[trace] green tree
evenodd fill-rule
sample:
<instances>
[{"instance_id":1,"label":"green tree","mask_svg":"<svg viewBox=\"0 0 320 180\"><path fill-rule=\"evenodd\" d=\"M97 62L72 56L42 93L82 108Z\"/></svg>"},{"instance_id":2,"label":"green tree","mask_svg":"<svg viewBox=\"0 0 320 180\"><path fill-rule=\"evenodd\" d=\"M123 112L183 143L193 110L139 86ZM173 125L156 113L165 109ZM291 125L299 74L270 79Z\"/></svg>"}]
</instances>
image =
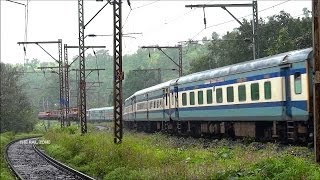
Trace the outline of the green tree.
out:
<instances>
[{"instance_id":1,"label":"green tree","mask_svg":"<svg viewBox=\"0 0 320 180\"><path fill-rule=\"evenodd\" d=\"M312 46L312 22L309 15L311 13L305 7L303 10L304 17L300 18L294 18L288 13L281 11L280 13L267 18L267 20L260 19L258 27L258 35L256 39L259 45L258 51L259 57L263 57L298 49L306 48ZM211 42L205 45L208 52L191 60L190 67L190 73L192 73L200 71L219 67L233 64L246 61L253 59L252 28L252 24L248 21L244 19L242 25L238 28L237 28L223 36L221 38L214 33Z\"/></svg>"},{"instance_id":2,"label":"green tree","mask_svg":"<svg viewBox=\"0 0 320 180\"><path fill-rule=\"evenodd\" d=\"M137 70L133 71L132 70L128 72L127 76L126 74L126 79L124 83L124 98L126 98L130 96L134 93L142 89L158 84L159 77L157 77L157 73L154 71L142 70L144 69L138 68Z\"/></svg>"},{"instance_id":3,"label":"green tree","mask_svg":"<svg viewBox=\"0 0 320 180\"><path fill-rule=\"evenodd\" d=\"M1 77L1 91L0 98L1 96L0 111L1 123L0 130L1 132L12 131L16 132L27 131L31 131L35 123L35 118L33 110L23 89L23 85L18 84L22 74L18 72L17 68L11 66L6 64L0 63Z\"/></svg>"}]
</instances>

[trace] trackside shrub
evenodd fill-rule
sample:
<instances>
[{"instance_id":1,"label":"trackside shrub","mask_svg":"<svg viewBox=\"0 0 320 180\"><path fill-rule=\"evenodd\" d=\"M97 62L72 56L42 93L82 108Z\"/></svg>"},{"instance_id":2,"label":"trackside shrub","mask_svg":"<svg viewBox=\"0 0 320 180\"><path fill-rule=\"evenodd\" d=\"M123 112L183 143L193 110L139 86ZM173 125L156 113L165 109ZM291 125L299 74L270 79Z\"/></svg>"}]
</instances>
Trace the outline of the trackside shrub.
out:
<instances>
[{"instance_id":1,"label":"trackside shrub","mask_svg":"<svg viewBox=\"0 0 320 180\"><path fill-rule=\"evenodd\" d=\"M175 137L159 134L125 133L124 138L122 143L117 145L113 144L113 134L110 132L93 132L83 135L77 133L73 134L68 131L55 130L47 133L44 138L51 140L51 144L43 146L48 153L59 160L64 162L77 169L98 179L210 179L313 179L319 175L320 171L320 167L313 162L313 152L304 147L284 146L268 143L266 144L254 142L247 144L242 142L222 140L221 141L213 140L186 138Z\"/></svg>"}]
</instances>

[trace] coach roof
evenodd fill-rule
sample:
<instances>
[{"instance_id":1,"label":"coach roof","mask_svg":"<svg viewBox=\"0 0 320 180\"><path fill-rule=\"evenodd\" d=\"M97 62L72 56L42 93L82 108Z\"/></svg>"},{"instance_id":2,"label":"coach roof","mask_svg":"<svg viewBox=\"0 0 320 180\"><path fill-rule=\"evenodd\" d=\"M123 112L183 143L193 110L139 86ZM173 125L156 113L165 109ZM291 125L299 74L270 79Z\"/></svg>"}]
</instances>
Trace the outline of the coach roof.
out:
<instances>
[{"instance_id":1,"label":"coach roof","mask_svg":"<svg viewBox=\"0 0 320 180\"><path fill-rule=\"evenodd\" d=\"M169 81L153 86L140 90L136 92L131 96L127 99L133 98L131 97L136 96L144 94L148 92L152 92L166 87L170 87L169 86L172 81L176 81L174 80L169 80Z\"/></svg>"},{"instance_id":2,"label":"coach roof","mask_svg":"<svg viewBox=\"0 0 320 180\"><path fill-rule=\"evenodd\" d=\"M298 50L287 52L280 54L266 57L255 60L248 61L240 63L209 70L204 71L196 73L181 77L177 82L178 84L182 84L204 80L215 78L222 77L229 75L247 72L266 68L275 66L279 66L285 59L287 63L291 63L305 60L311 57L312 55L312 48L308 48L306 49Z\"/></svg>"},{"instance_id":3,"label":"coach roof","mask_svg":"<svg viewBox=\"0 0 320 180\"><path fill-rule=\"evenodd\" d=\"M95 111L108 110L112 110L113 108L113 106L109 106L111 107L106 107L96 108L92 108L87 111Z\"/></svg>"},{"instance_id":4,"label":"coach roof","mask_svg":"<svg viewBox=\"0 0 320 180\"><path fill-rule=\"evenodd\" d=\"M285 61L291 63L305 60L311 58L312 54L312 48L306 48L308 49L297 50L275 55L262 58L255 60L248 61L240 63L209 70L204 71L195 73L181 77L177 79L171 80L151 87L140 90L135 93L128 98L127 99L140 95L167 87L176 84L182 84L204 80L221 77L229 75L247 72L281 65Z\"/></svg>"}]
</instances>

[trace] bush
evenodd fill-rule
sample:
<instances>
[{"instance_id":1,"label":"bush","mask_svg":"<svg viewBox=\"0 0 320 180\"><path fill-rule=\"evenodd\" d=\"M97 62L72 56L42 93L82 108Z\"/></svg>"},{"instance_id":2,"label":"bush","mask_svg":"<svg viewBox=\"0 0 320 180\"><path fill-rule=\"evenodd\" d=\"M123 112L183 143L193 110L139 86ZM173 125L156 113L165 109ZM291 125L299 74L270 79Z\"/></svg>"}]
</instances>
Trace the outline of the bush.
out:
<instances>
[{"instance_id":1,"label":"bush","mask_svg":"<svg viewBox=\"0 0 320 180\"><path fill-rule=\"evenodd\" d=\"M113 134L105 132L92 133L83 135L77 134L70 134L70 132L65 130L56 130L46 133L45 138L51 140L52 144L44 146L48 153L73 167L75 167L83 172L100 179L206 179L284 179L297 177L303 179L315 177L320 174L320 168L310 160L312 152L302 148L294 147L279 147L279 145L273 144L252 143L246 146L241 143L226 140L209 142L206 140L202 140L190 138L179 138L158 134L148 135L141 133L126 133L123 140L122 144L115 145L113 142Z\"/></svg>"}]
</instances>

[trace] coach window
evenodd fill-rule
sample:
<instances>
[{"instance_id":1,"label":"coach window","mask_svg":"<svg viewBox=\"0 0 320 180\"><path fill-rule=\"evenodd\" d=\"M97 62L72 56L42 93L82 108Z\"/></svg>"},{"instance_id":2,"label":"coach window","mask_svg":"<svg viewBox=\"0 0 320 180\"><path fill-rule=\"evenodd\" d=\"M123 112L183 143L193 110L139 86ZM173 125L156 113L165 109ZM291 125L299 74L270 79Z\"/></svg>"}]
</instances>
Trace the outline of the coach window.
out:
<instances>
[{"instance_id":1,"label":"coach window","mask_svg":"<svg viewBox=\"0 0 320 180\"><path fill-rule=\"evenodd\" d=\"M294 84L295 94L301 94L302 92L302 85L301 78L301 74L300 72L296 72L295 74L294 72Z\"/></svg>"},{"instance_id":2,"label":"coach window","mask_svg":"<svg viewBox=\"0 0 320 180\"><path fill-rule=\"evenodd\" d=\"M186 93L183 93L182 96L182 105L185 106L187 105L187 97Z\"/></svg>"},{"instance_id":3,"label":"coach window","mask_svg":"<svg viewBox=\"0 0 320 180\"><path fill-rule=\"evenodd\" d=\"M217 90L216 88L216 102L218 103L222 103L223 101L223 97L222 88L218 88Z\"/></svg>"},{"instance_id":4,"label":"coach window","mask_svg":"<svg viewBox=\"0 0 320 180\"><path fill-rule=\"evenodd\" d=\"M190 92L189 97L190 95L190 105L195 105L195 99L194 92Z\"/></svg>"},{"instance_id":5,"label":"coach window","mask_svg":"<svg viewBox=\"0 0 320 180\"><path fill-rule=\"evenodd\" d=\"M165 98L165 105L168 106L168 93L166 93Z\"/></svg>"},{"instance_id":6,"label":"coach window","mask_svg":"<svg viewBox=\"0 0 320 180\"><path fill-rule=\"evenodd\" d=\"M198 103L199 105L203 104L203 91L198 91Z\"/></svg>"},{"instance_id":7,"label":"coach window","mask_svg":"<svg viewBox=\"0 0 320 180\"><path fill-rule=\"evenodd\" d=\"M208 89L210 90L207 90L207 104L212 104L212 89Z\"/></svg>"},{"instance_id":8,"label":"coach window","mask_svg":"<svg viewBox=\"0 0 320 180\"><path fill-rule=\"evenodd\" d=\"M266 100L271 99L271 82L269 81L265 82L264 83L264 95Z\"/></svg>"},{"instance_id":9,"label":"coach window","mask_svg":"<svg viewBox=\"0 0 320 180\"><path fill-rule=\"evenodd\" d=\"M238 97L240 102L245 101L246 101L246 89L245 85L242 85L238 86Z\"/></svg>"},{"instance_id":10,"label":"coach window","mask_svg":"<svg viewBox=\"0 0 320 180\"><path fill-rule=\"evenodd\" d=\"M234 100L234 92L233 87L227 87L227 102L233 102Z\"/></svg>"},{"instance_id":11,"label":"coach window","mask_svg":"<svg viewBox=\"0 0 320 180\"><path fill-rule=\"evenodd\" d=\"M251 84L251 100L259 100L259 84L258 83L255 83Z\"/></svg>"}]
</instances>

